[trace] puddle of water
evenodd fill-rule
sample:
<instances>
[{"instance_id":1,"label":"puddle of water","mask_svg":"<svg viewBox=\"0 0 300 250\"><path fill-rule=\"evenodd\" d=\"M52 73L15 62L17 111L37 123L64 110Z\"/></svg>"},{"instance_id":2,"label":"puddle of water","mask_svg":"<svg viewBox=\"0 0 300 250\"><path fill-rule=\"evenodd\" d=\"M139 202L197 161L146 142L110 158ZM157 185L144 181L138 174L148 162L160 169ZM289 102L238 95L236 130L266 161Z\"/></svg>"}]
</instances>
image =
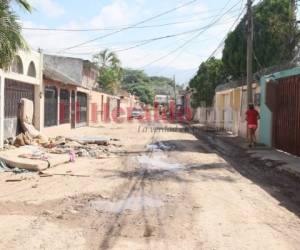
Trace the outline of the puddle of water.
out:
<instances>
[{"instance_id":1,"label":"puddle of water","mask_svg":"<svg viewBox=\"0 0 300 250\"><path fill-rule=\"evenodd\" d=\"M125 210L138 211L149 208L155 208L163 206L164 204L161 200L155 199L148 197L129 197L131 198L115 201L115 202L103 200L98 200L90 201L89 203L89 207L97 211L119 213Z\"/></svg>"},{"instance_id":2,"label":"puddle of water","mask_svg":"<svg viewBox=\"0 0 300 250\"><path fill-rule=\"evenodd\" d=\"M153 156L151 157L144 155L142 156L137 157L137 160L141 167L147 169L160 170L175 171L183 168L184 167L180 164L176 163L169 163L164 160L161 157L157 156Z\"/></svg>"},{"instance_id":3,"label":"puddle of water","mask_svg":"<svg viewBox=\"0 0 300 250\"><path fill-rule=\"evenodd\" d=\"M163 144L165 143L159 142L157 142L153 144L149 144L147 147L148 150L158 150L167 151L172 149L172 146L168 145Z\"/></svg>"}]
</instances>

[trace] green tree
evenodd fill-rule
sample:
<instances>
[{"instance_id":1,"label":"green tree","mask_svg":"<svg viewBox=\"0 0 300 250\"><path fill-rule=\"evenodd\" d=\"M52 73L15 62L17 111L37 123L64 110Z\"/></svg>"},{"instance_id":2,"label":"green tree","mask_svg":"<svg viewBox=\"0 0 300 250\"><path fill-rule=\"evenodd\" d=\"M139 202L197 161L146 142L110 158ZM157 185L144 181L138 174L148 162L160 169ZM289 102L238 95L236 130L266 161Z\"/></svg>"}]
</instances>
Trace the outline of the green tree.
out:
<instances>
[{"instance_id":1,"label":"green tree","mask_svg":"<svg viewBox=\"0 0 300 250\"><path fill-rule=\"evenodd\" d=\"M154 98L154 92L149 86L145 85L137 85L130 87L129 91L130 93L135 95L139 97L141 102L145 103L146 104L153 104Z\"/></svg>"},{"instance_id":2,"label":"green tree","mask_svg":"<svg viewBox=\"0 0 300 250\"><path fill-rule=\"evenodd\" d=\"M299 42L298 29L295 23L295 14L291 6L291 0L265 0L253 7L254 17L254 67L254 71L288 62L295 56L295 48ZM229 75L236 79L246 76L246 51L247 47L246 34L246 17L244 17L234 31L229 34L226 40L222 58L225 70Z\"/></svg>"},{"instance_id":3,"label":"green tree","mask_svg":"<svg viewBox=\"0 0 300 250\"><path fill-rule=\"evenodd\" d=\"M7 69L11 64L18 50L23 49L28 49L25 41L21 34L21 26L18 21L18 17L11 7L12 3L14 2L21 6L25 11L31 12L31 7L29 3L25 0L14 0L16 1L8 0L1 0L0 5L0 68Z\"/></svg>"},{"instance_id":4,"label":"green tree","mask_svg":"<svg viewBox=\"0 0 300 250\"><path fill-rule=\"evenodd\" d=\"M122 73L121 62L115 53L110 51L107 48L99 53L93 56L93 61L95 65L99 68L99 75L98 82L100 86L101 87L106 91L109 93L114 94L120 87L121 80L122 76Z\"/></svg>"},{"instance_id":5,"label":"green tree","mask_svg":"<svg viewBox=\"0 0 300 250\"><path fill-rule=\"evenodd\" d=\"M149 104L153 104L154 95L169 95L174 93L173 83L172 79L166 77L158 76L148 76L143 70L124 69L123 74L122 84L122 88L130 93L134 94L138 96L143 99L145 103ZM181 86L177 86L178 91L182 89Z\"/></svg>"},{"instance_id":6,"label":"green tree","mask_svg":"<svg viewBox=\"0 0 300 250\"><path fill-rule=\"evenodd\" d=\"M154 96L154 91L149 76L144 73L144 71L139 70L125 69L122 81L122 88L130 93L135 95L139 97L142 102L146 104L153 104Z\"/></svg>"},{"instance_id":7,"label":"green tree","mask_svg":"<svg viewBox=\"0 0 300 250\"><path fill-rule=\"evenodd\" d=\"M199 68L197 74L193 77L189 83L189 87L196 90L192 97L192 105L195 107L199 106L203 101L208 106L212 105L215 92L215 88L224 81L225 75L222 61L218 59L212 58L207 61L202 63Z\"/></svg>"}]
</instances>

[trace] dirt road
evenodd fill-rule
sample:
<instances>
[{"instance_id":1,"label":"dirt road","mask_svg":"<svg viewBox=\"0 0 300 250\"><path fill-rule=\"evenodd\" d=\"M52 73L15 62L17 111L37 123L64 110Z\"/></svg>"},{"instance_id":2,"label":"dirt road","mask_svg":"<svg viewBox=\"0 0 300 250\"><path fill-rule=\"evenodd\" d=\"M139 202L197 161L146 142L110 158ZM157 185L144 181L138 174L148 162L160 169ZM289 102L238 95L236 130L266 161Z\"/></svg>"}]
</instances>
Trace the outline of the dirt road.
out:
<instances>
[{"instance_id":1,"label":"dirt road","mask_svg":"<svg viewBox=\"0 0 300 250\"><path fill-rule=\"evenodd\" d=\"M41 178L34 174L26 174L26 178L23 182L5 183L10 174L6 173L0 174L0 249L123 249L133 250L160 249L240 249L281 249L300 249L300 220L297 213L293 212L273 194L277 192L276 187L256 184L253 180L243 177L236 168L226 161L213 145L188 133L178 132L159 132L145 131L145 126L134 124L110 125L100 128L80 129L71 133L109 135L120 140L126 154L115 154L103 159L82 158L72 163L48 170L48 173L65 174L72 170L72 174L85 175L90 177L56 176Z\"/></svg>"}]
</instances>

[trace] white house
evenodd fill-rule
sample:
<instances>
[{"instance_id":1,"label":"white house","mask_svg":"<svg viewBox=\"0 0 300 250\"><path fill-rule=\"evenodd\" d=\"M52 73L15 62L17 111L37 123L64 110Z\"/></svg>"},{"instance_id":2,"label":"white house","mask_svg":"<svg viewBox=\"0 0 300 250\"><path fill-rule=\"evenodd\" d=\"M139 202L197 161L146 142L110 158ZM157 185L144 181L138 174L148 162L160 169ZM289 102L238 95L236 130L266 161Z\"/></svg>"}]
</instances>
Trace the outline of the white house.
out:
<instances>
[{"instance_id":1,"label":"white house","mask_svg":"<svg viewBox=\"0 0 300 250\"><path fill-rule=\"evenodd\" d=\"M19 105L21 98L26 98L32 100L34 103L34 126L39 129L41 126L40 122L43 109L43 105L42 76L43 57L41 53L30 51L19 51L12 64L11 68L6 71L0 69L0 147L3 147L3 141L7 138L14 136L19 132L20 126L18 121Z\"/></svg>"}]
</instances>

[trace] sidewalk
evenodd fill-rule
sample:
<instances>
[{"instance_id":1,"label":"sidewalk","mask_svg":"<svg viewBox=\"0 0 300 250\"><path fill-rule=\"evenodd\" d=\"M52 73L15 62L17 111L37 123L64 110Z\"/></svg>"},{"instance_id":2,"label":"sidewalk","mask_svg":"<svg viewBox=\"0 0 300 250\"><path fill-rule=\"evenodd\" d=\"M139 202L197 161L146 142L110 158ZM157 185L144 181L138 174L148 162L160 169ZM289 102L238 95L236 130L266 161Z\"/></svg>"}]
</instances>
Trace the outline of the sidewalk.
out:
<instances>
[{"instance_id":1,"label":"sidewalk","mask_svg":"<svg viewBox=\"0 0 300 250\"><path fill-rule=\"evenodd\" d=\"M191 127L196 128L206 132L206 133L211 134L214 138L218 139L224 143L244 151L249 156L254 160L258 160L263 163L262 167L266 168L275 169L281 172L283 172L294 177L300 178L300 157L295 156L288 153L277 150L260 144L255 147L250 149L246 140L240 137L231 135L227 133L209 130L206 130L205 127L196 124ZM222 147L222 145L219 146Z\"/></svg>"},{"instance_id":2,"label":"sidewalk","mask_svg":"<svg viewBox=\"0 0 300 250\"><path fill-rule=\"evenodd\" d=\"M254 158L258 158L264 161L268 165L271 167L275 166L278 170L282 171L285 171L300 178L300 158L284 152L275 149L261 148L257 148L259 149L248 150L249 154Z\"/></svg>"}]
</instances>

